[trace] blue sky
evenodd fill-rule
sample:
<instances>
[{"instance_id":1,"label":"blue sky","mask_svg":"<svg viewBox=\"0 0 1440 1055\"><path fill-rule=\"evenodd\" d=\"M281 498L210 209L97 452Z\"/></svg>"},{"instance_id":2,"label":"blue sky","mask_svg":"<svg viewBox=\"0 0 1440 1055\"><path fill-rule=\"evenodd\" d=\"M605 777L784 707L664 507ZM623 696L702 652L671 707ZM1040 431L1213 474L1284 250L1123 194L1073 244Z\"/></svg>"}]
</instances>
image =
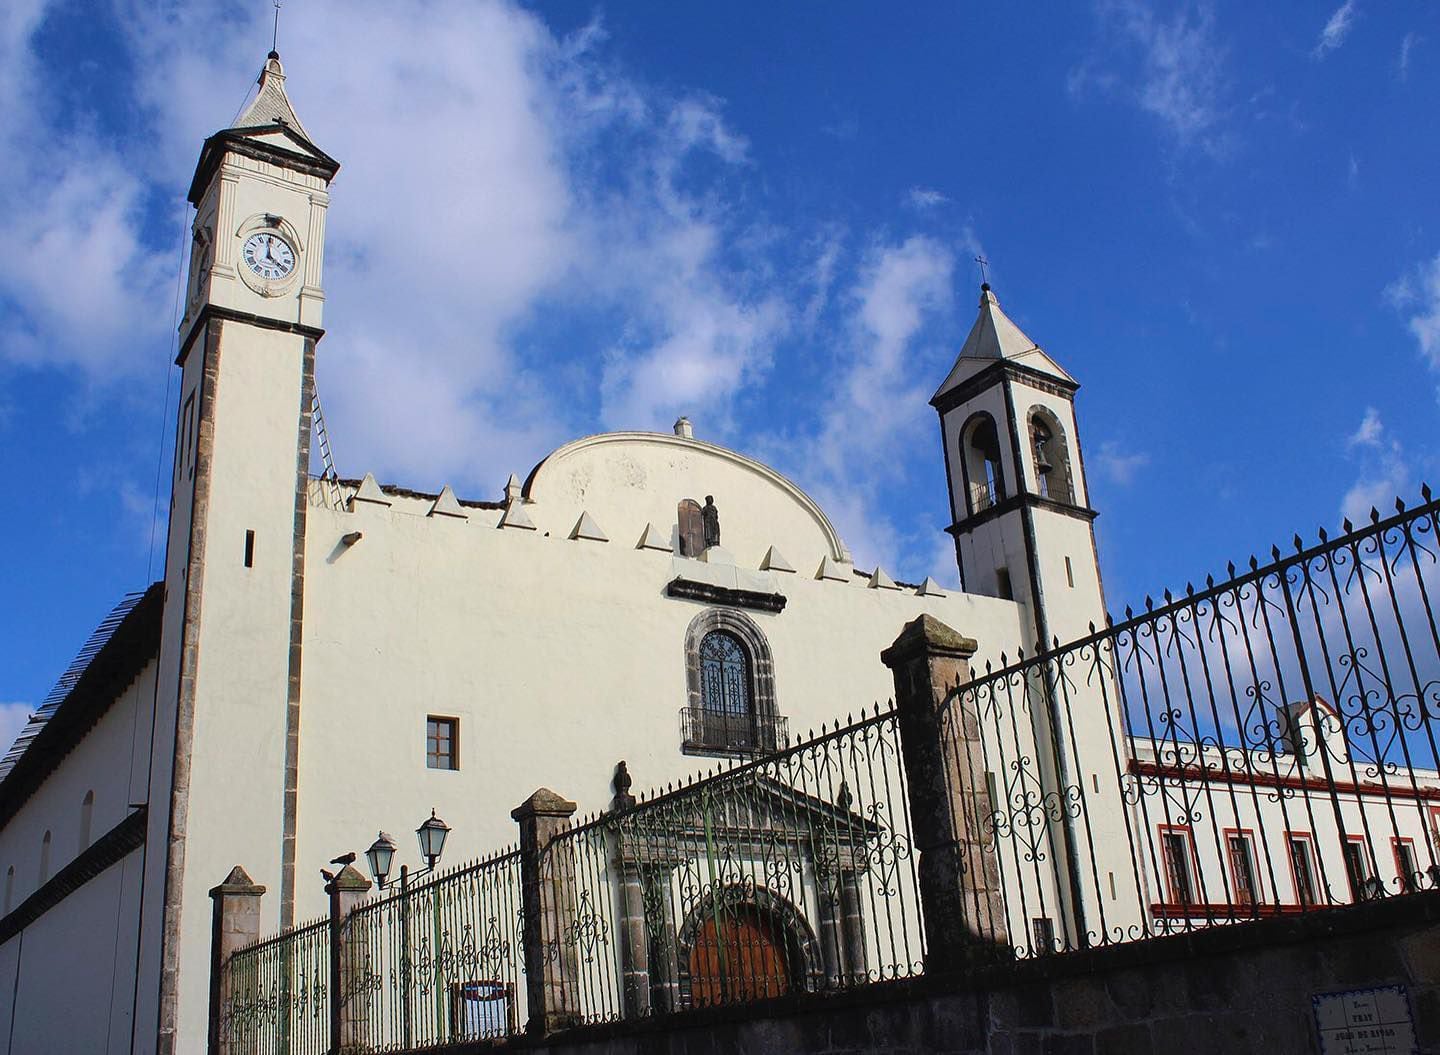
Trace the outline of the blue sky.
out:
<instances>
[{"instance_id":1,"label":"blue sky","mask_svg":"<svg viewBox=\"0 0 1440 1055\"><path fill-rule=\"evenodd\" d=\"M1426 0L1179 4L1159 1L912 5L903 19L871 4L606 5L288 0L279 37L291 95L312 136L345 166L333 188L319 380L340 472L488 499L564 439L605 428L665 428L683 411L703 437L748 451L788 471L829 509L863 568L880 561L897 578L954 577L935 415L927 404L973 319L980 252L1006 312L1083 382L1078 405L1109 601L1116 608L1405 494L1436 475L1440 371L1440 6ZM269 47L270 3L11 0L0 14L0 449L12 497L4 528L0 738L7 740L113 602L157 573L164 530L152 530L158 464L168 466L175 293L187 220L182 200L202 138L234 117Z\"/></svg>"}]
</instances>

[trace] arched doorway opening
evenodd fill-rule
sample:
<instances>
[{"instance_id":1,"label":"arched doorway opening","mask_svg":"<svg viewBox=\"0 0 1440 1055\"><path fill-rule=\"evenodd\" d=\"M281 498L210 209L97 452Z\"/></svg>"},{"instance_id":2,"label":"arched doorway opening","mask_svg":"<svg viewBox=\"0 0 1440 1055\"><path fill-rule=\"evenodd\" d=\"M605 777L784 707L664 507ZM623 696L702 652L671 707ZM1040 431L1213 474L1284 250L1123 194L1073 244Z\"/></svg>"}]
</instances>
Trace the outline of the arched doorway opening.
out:
<instances>
[{"instance_id":1,"label":"arched doorway opening","mask_svg":"<svg viewBox=\"0 0 1440 1055\"><path fill-rule=\"evenodd\" d=\"M783 934L779 932L774 920L750 905L732 907L702 923L690 952L691 997L693 1006L700 1007L736 1002L745 1002L783 995L791 990L793 974L789 950Z\"/></svg>"},{"instance_id":2,"label":"arched doorway opening","mask_svg":"<svg viewBox=\"0 0 1440 1055\"><path fill-rule=\"evenodd\" d=\"M693 1008L759 1000L816 988L821 981L819 949L813 932L797 908L774 892L744 884L721 891L719 898L707 897L693 909L679 936L680 1006Z\"/></svg>"}]
</instances>

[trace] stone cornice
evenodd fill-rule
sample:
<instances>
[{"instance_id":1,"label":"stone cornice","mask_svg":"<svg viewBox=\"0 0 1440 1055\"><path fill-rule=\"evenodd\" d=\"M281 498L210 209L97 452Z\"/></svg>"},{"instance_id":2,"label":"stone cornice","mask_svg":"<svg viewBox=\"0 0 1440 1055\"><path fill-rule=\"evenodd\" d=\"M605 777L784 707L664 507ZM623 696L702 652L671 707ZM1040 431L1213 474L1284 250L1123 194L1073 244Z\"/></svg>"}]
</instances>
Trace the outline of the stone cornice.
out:
<instances>
[{"instance_id":1,"label":"stone cornice","mask_svg":"<svg viewBox=\"0 0 1440 1055\"><path fill-rule=\"evenodd\" d=\"M767 593L720 586L678 577L666 585L666 596L697 601L708 604L760 610L776 613L783 611L788 599L780 593Z\"/></svg>"},{"instance_id":2,"label":"stone cornice","mask_svg":"<svg viewBox=\"0 0 1440 1055\"><path fill-rule=\"evenodd\" d=\"M994 385L1003 378L1018 381L1032 388L1065 398L1072 398L1080 386L1076 382L1064 380L1022 364L1002 359L995 362L956 387L933 398L931 403L941 415L970 399L979 392Z\"/></svg>"},{"instance_id":3,"label":"stone cornice","mask_svg":"<svg viewBox=\"0 0 1440 1055\"><path fill-rule=\"evenodd\" d=\"M181 343L175 362L176 366L182 366L194 342L210 319L235 322L302 336L318 342L326 334L323 329L287 320L272 318L229 308L214 304L206 304L199 311Z\"/></svg>"},{"instance_id":4,"label":"stone cornice","mask_svg":"<svg viewBox=\"0 0 1440 1055\"><path fill-rule=\"evenodd\" d=\"M257 128L226 130L211 136L205 141L188 194L188 201L197 207L227 153L233 153L320 178L328 182L333 179L340 167L338 163L286 125L278 124ZM301 150L290 150L253 139L253 135L279 133L294 141Z\"/></svg>"},{"instance_id":5,"label":"stone cornice","mask_svg":"<svg viewBox=\"0 0 1440 1055\"><path fill-rule=\"evenodd\" d=\"M943 529L954 536L968 533L988 522L1013 511L1026 507L1046 510L1088 522L1093 522L1099 514L1093 509L1060 502L1028 492L1022 492Z\"/></svg>"}]
</instances>

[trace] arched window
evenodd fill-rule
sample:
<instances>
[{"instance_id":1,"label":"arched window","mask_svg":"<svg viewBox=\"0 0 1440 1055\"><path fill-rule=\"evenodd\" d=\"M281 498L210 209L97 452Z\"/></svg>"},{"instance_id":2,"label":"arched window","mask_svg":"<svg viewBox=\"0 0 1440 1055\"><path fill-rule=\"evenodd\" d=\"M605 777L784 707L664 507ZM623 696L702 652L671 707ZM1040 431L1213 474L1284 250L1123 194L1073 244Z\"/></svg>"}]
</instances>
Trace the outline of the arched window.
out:
<instances>
[{"instance_id":1,"label":"arched window","mask_svg":"<svg viewBox=\"0 0 1440 1055\"><path fill-rule=\"evenodd\" d=\"M745 754L774 749L785 737L784 719L776 715L773 663L769 646L761 629L748 616L734 609L714 608L698 614L687 631L686 650L688 705L682 713L683 749L700 753Z\"/></svg>"},{"instance_id":2,"label":"arched window","mask_svg":"<svg viewBox=\"0 0 1440 1055\"><path fill-rule=\"evenodd\" d=\"M968 422L962 432L962 457L968 485L969 510L972 516L1005 500L1006 491L1002 469L999 435L994 420L988 413L978 413Z\"/></svg>"},{"instance_id":3,"label":"arched window","mask_svg":"<svg viewBox=\"0 0 1440 1055\"><path fill-rule=\"evenodd\" d=\"M701 706L707 712L739 717L752 715L753 711L750 683L751 679L749 659L741 642L732 633L717 630L706 634L702 640L700 649L701 669Z\"/></svg>"},{"instance_id":4,"label":"arched window","mask_svg":"<svg viewBox=\"0 0 1440 1055\"><path fill-rule=\"evenodd\" d=\"M91 842L93 809L95 796L93 790L88 790L82 801L80 815L80 828L79 851L82 852L89 847Z\"/></svg>"},{"instance_id":5,"label":"arched window","mask_svg":"<svg viewBox=\"0 0 1440 1055\"><path fill-rule=\"evenodd\" d=\"M52 835L47 829L43 834L40 854L39 869L39 884L45 883L49 877L50 871L50 859Z\"/></svg>"},{"instance_id":6,"label":"arched window","mask_svg":"<svg viewBox=\"0 0 1440 1055\"><path fill-rule=\"evenodd\" d=\"M1029 417L1030 438L1036 473L1038 494L1056 501L1071 504L1076 501L1068 452L1063 432L1058 421L1050 411L1038 406L1032 408Z\"/></svg>"}]
</instances>

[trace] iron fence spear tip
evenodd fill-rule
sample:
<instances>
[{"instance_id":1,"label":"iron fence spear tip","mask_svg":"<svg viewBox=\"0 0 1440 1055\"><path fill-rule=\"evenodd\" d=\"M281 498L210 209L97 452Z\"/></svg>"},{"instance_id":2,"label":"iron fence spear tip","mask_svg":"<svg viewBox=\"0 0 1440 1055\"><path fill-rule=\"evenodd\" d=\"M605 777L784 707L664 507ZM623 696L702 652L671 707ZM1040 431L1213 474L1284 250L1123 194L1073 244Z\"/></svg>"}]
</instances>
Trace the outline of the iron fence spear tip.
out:
<instances>
[{"instance_id":1,"label":"iron fence spear tip","mask_svg":"<svg viewBox=\"0 0 1440 1055\"><path fill-rule=\"evenodd\" d=\"M1342 531L1347 534L1353 531L1353 525L1350 519L1347 517L1342 520Z\"/></svg>"},{"instance_id":2,"label":"iron fence spear tip","mask_svg":"<svg viewBox=\"0 0 1440 1055\"><path fill-rule=\"evenodd\" d=\"M1403 513L1406 507L1404 501L1398 495L1395 501L1395 505L1397 513Z\"/></svg>"},{"instance_id":3,"label":"iron fence spear tip","mask_svg":"<svg viewBox=\"0 0 1440 1055\"><path fill-rule=\"evenodd\" d=\"M1370 519L1374 522L1378 522L1380 515L1378 509L1372 505L1370 512Z\"/></svg>"},{"instance_id":4,"label":"iron fence spear tip","mask_svg":"<svg viewBox=\"0 0 1440 1055\"><path fill-rule=\"evenodd\" d=\"M1249 559L1249 565L1252 571L1258 569L1259 563L1257 558L1252 554Z\"/></svg>"},{"instance_id":5,"label":"iron fence spear tip","mask_svg":"<svg viewBox=\"0 0 1440 1055\"><path fill-rule=\"evenodd\" d=\"M1420 490L1422 496L1427 503L1431 500L1431 490L1428 483L1422 483Z\"/></svg>"},{"instance_id":6,"label":"iron fence spear tip","mask_svg":"<svg viewBox=\"0 0 1440 1055\"><path fill-rule=\"evenodd\" d=\"M1328 531L1322 526L1317 529L1317 533L1322 543L1328 541Z\"/></svg>"}]
</instances>

